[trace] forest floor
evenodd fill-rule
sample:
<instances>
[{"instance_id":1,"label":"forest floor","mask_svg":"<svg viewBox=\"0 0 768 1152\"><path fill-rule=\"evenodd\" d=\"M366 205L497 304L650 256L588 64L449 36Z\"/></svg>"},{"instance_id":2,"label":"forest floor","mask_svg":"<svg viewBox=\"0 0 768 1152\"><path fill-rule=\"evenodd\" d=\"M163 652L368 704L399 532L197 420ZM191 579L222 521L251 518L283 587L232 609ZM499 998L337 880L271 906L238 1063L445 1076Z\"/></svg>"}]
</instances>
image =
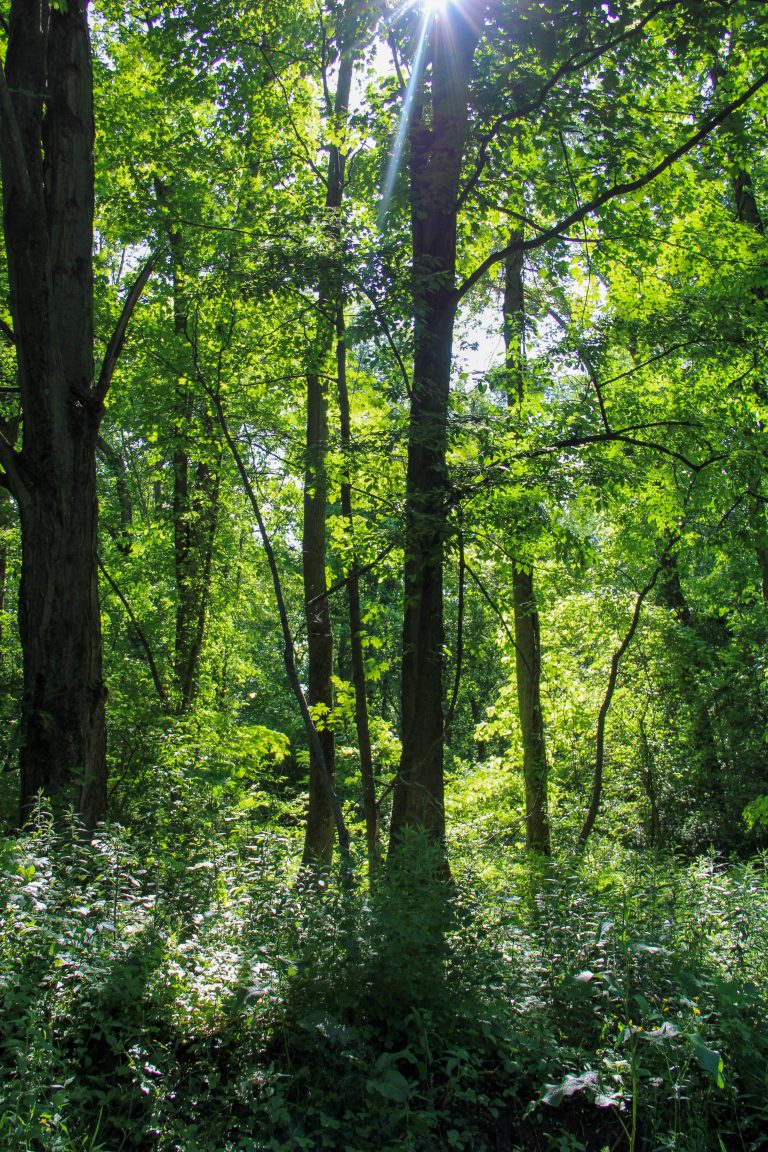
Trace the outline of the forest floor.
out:
<instances>
[{"instance_id":1,"label":"forest floor","mask_svg":"<svg viewBox=\"0 0 768 1152\"><path fill-rule=\"evenodd\" d=\"M109 827L87 846L43 815L32 829L0 844L0 1147L5 1152L285 1152L302 1149L395 1152L631 1149L756 1150L768 1145L768 876L764 857L734 864L707 858L687 860L602 845L571 859L532 862L512 849L479 851L453 860L453 881L431 880L429 854L418 840L370 886L363 878L299 873L297 843L276 830L242 825L204 838L184 833L154 844Z\"/></svg>"}]
</instances>

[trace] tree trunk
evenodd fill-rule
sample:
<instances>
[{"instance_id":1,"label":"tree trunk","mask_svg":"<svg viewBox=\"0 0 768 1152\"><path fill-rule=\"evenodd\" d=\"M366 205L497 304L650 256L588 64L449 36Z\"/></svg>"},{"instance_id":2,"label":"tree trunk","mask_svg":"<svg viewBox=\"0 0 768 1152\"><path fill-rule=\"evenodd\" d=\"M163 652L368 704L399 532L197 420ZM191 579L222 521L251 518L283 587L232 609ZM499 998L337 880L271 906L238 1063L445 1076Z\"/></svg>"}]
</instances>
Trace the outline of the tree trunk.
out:
<instances>
[{"instance_id":1,"label":"tree trunk","mask_svg":"<svg viewBox=\"0 0 768 1152\"><path fill-rule=\"evenodd\" d=\"M745 169L738 169L733 179L733 186L737 217L740 222L750 227L762 237L765 233L765 226L759 210L750 173ZM756 551L760 581L760 588L763 601L768 603L768 528L765 505L761 500L753 500L750 509L750 518L757 540ZM765 303L767 291L761 286L752 289L755 298ZM766 392L764 385L756 385L760 401L765 404ZM762 485L762 477L759 473L753 481L759 492ZM762 421L757 425L762 431Z\"/></svg>"},{"instance_id":2,"label":"tree trunk","mask_svg":"<svg viewBox=\"0 0 768 1152\"><path fill-rule=\"evenodd\" d=\"M702 784L711 802L716 806L722 799L722 766L705 687L702 683L702 673L712 671L712 657L711 641L702 629L690 607L683 588L675 555L667 552L662 556L658 597L659 603L672 613L680 624L685 645L677 674L677 678L683 702L691 717L691 742L701 775Z\"/></svg>"},{"instance_id":3,"label":"tree trunk","mask_svg":"<svg viewBox=\"0 0 768 1152\"><path fill-rule=\"evenodd\" d=\"M22 708L21 815L27 817L39 792L72 804L88 829L104 815L106 804L104 705L106 695L101 668L101 638L96 561L97 513L94 440L84 435L79 447L73 443L67 467L51 465L49 484L39 484L20 504L22 551L22 570L19 611L21 644L24 655L24 695Z\"/></svg>"},{"instance_id":4,"label":"tree trunk","mask_svg":"<svg viewBox=\"0 0 768 1152\"><path fill-rule=\"evenodd\" d=\"M663 560L657 567L649 580L638 593L629 627L621 643L612 656L607 687L598 716L595 744L595 754L590 802L586 816L579 833L579 842L583 846L593 830L600 808L602 800L605 762L605 733L608 714L618 680L619 671L621 662L632 641L640 621L641 612L644 601L653 588L662 569Z\"/></svg>"},{"instance_id":5,"label":"tree trunk","mask_svg":"<svg viewBox=\"0 0 768 1152\"><path fill-rule=\"evenodd\" d=\"M302 555L308 655L308 698L331 783L335 781L335 743L329 715L333 705L333 639L326 581L327 455L328 417L327 385L323 373L319 370L307 374L307 418ZM304 863L330 863L333 852L334 824L327 789L324 785L317 757L311 748L310 755L309 802L303 854Z\"/></svg>"},{"instance_id":6,"label":"tree trunk","mask_svg":"<svg viewBox=\"0 0 768 1152\"><path fill-rule=\"evenodd\" d=\"M0 73L0 109L4 223L24 436L20 454L5 441L0 456L9 485L19 504L22 536L22 572L19 615L24 664L20 808L26 817L39 791L63 805L71 803L89 829L104 814L106 799L104 704L96 554L97 515L95 449L103 398L94 386L92 305L93 129L91 58L85 0L72 0L56 9L39 0L14 0L11 6L5 72Z\"/></svg>"},{"instance_id":7,"label":"tree trunk","mask_svg":"<svg viewBox=\"0 0 768 1152\"><path fill-rule=\"evenodd\" d=\"M548 773L544 724L540 698L541 678L541 658L540 627L534 585L533 571L515 562L513 570L513 591L517 694L523 752L526 846L530 850L549 855L551 849L548 810ZM511 253L505 262L504 328L506 351L506 366L509 378L507 399L510 407L523 399L525 382L523 369L525 300L523 270L523 251L521 247Z\"/></svg>"},{"instance_id":8,"label":"tree trunk","mask_svg":"<svg viewBox=\"0 0 768 1152\"><path fill-rule=\"evenodd\" d=\"M219 511L221 452L215 433L213 419L205 400L197 397L191 380L196 373L192 369L185 375L180 374L174 382L172 446L174 578L176 595L174 654L175 711L181 715L190 711L197 695L200 665L209 605L211 565ZM174 217L171 197L162 180L155 179L155 190L158 204L165 219L172 264L174 330L180 355L184 345L190 345L184 238ZM191 450L196 442L198 460L192 459Z\"/></svg>"},{"instance_id":9,"label":"tree trunk","mask_svg":"<svg viewBox=\"0 0 768 1152\"><path fill-rule=\"evenodd\" d=\"M345 460L341 488L341 505L352 547L352 568L347 581L347 590L352 678L355 697L355 722L358 743L369 874L374 875L380 862L379 809L377 804L367 698L365 666L362 639L362 627L358 562L354 541L354 524L350 472L351 450L351 422L346 367L346 351L343 308L339 308L337 323L337 374L341 448Z\"/></svg>"},{"instance_id":10,"label":"tree trunk","mask_svg":"<svg viewBox=\"0 0 768 1152\"><path fill-rule=\"evenodd\" d=\"M451 6L431 18L431 88L421 76L414 101L413 121L409 133L409 166L413 254L412 295L414 322L414 354L406 484L402 674L402 754L394 790L390 834L390 851L408 828L423 827L434 841L443 841L445 830L443 756L444 730L443 699L443 556L449 527L450 489L446 465L447 427L454 322L457 302L455 290L457 211L460 172L467 130L467 99L471 65L479 35L479 12L471 5Z\"/></svg>"},{"instance_id":11,"label":"tree trunk","mask_svg":"<svg viewBox=\"0 0 768 1152\"><path fill-rule=\"evenodd\" d=\"M341 225L339 212L344 192L346 154L337 144L330 145L325 205L328 252L318 285L317 329L310 353L306 379L307 403L302 555L308 655L308 698L314 714L326 770L333 785L335 781L335 740L328 716L333 706L333 637L326 579L328 486L326 461L328 448L328 364L333 346L338 310L342 306ZM304 863L329 863L333 854L334 818L327 787L313 747L310 752L309 805L303 854ZM332 113L337 131L343 131L347 117L354 63L357 0L347 0L339 20L339 70Z\"/></svg>"}]
</instances>

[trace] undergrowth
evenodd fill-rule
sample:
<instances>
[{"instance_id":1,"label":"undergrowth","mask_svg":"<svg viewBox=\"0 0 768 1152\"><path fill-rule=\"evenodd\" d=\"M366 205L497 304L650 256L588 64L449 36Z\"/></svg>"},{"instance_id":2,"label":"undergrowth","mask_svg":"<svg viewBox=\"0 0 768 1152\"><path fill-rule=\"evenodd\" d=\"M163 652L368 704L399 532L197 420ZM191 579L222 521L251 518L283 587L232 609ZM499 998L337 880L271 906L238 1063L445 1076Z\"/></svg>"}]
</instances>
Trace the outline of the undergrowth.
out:
<instances>
[{"instance_id":1,"label":"undergrowth","mask_svg":"<svg viewBox=\"0 0 768 1152\"><path fill-rule=\"evenodd\" d=\"M768 1144L768 1042L765 1026L768 950L768 881L764 860L735 865L623 854L607 848L582 859L542 864L499 856L481 882L459 860L449 883L416 839L373 887L297 872L294 843L271 832L219 835L208 844L162 852L117 828L104 828L89 846L43 811L22 838L2 842L0 957L0 1148L12 1152L286 1152L303 1149L393 1152L633 1149L756 1150Z\"/></svg>"}]
</instances>

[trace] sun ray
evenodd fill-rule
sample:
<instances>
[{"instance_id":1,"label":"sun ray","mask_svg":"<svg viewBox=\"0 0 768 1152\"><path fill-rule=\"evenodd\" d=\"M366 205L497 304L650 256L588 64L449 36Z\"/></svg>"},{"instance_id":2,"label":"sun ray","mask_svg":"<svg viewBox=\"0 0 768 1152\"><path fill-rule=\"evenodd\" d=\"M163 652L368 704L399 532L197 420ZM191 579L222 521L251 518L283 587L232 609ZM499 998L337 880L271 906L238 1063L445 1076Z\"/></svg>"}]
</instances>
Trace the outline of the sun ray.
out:
<instances>
[{"instance_id":1,"label":"sun ray","mask_svg":"<svg viewBox=\"0 0 768 1152\"><path fill-rule=\"evenodd\" d=\"M379 228L383 227L388 213L404 149L415 96L423 69L431 17L424 12L421 19L411 73L405 94L397 130L385 176L378 212Z\"/></svg>"}]
</instances>

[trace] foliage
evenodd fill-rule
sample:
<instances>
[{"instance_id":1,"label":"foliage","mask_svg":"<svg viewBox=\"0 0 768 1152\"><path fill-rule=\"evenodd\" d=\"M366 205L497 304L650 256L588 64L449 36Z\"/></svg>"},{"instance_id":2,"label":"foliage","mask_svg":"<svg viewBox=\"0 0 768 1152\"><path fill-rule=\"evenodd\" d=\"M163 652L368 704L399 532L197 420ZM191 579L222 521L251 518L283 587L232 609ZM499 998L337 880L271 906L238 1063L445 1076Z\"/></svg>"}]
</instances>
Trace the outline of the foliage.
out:
<instances>
[{"instance_id":1,"label":"foliage","mask_svg":"<svg viewBox=\"0 0 768 1152\"><path fill-rule=\"evenodd\" d=\"M705 858L686 864L661 856L602 852L533 869L517 855L486 848L482 883L474 861L461 862L451 883L425 864L430 847L417 838L371 889L327 875L295 873L296 842L235 825L199 844L195 858L180 856L111 827L84 846L74 825L57 829L44 808L22 838L2 845L2 1135L8 1151L132 1148L205 1152L349 1147L358 1150L602 1147L630 1134L635 1148L702 1149L738 1146L758 1148L764 1129L768 1048L764 1031L768 944L768 889L764 861L730 867Z\"/></svg>"},{"instance_id":2,"label":"foliage","mask_svg":"<svg viewBox=\"0 0 768 1152\"><path fill-rule=\"evenodd\" d=\"M138 269L155 254L111 384L98 450L100 601L108 699L109 820L89 842L43 803L29 827L0 841L0 1147L11 1152L364 1152L650 1150L758 1152L768 1128L768 886L764 853L768 824L768 496L765 465L768 182L765 86L691 148L692 132L766 74L768 18L764 4L501 0L474 3L483 31L470 70L459 181L454 339L440 499L424 518L442 550L443 687L447 844L432 846L415 830L364 883L361 765L348 594L356 576L374 779L382 836L401 769L403 585L408 432L422 304L413 297L413 207L406 145L385 213L379 199L398 133L407 138L405 88L419 89L419 144L432 134L434 59L419 74L417 44L445 14L359 1L153 4L101 0L91 6L96 114L95 352L110 341ZM334 645L333 702L313 714L336 738L336 788L353 840L353 874L298 868L298 841L307 813L308 747L289 689L267 562L220 425L222 411L260 504L282 585L302 684L310 671L301 576L307 368L320 330L340 343L321 365L328 406L326 575ZM19 719L29 713L17 619L21 600L19 511L1 467L25 454L6 250L0 259L0 813L4 830L17 820ZM553 860L528 855L513 579L523 569L535 583ZM595 776L598 716L640 590L652 581L608 702L598 821L586 847L578 841ZM522 244L518 365L504 347L502 256ZM349 123L332 109L347 18L355 24ZM343 206L329 214L324 193L332 156L345 155ZM337 402L342 360L351 409L348 437ZM344 316L321 311L331 282ZM675 163L644 176L685 144Z\"/></svg>"}]
</instances>

